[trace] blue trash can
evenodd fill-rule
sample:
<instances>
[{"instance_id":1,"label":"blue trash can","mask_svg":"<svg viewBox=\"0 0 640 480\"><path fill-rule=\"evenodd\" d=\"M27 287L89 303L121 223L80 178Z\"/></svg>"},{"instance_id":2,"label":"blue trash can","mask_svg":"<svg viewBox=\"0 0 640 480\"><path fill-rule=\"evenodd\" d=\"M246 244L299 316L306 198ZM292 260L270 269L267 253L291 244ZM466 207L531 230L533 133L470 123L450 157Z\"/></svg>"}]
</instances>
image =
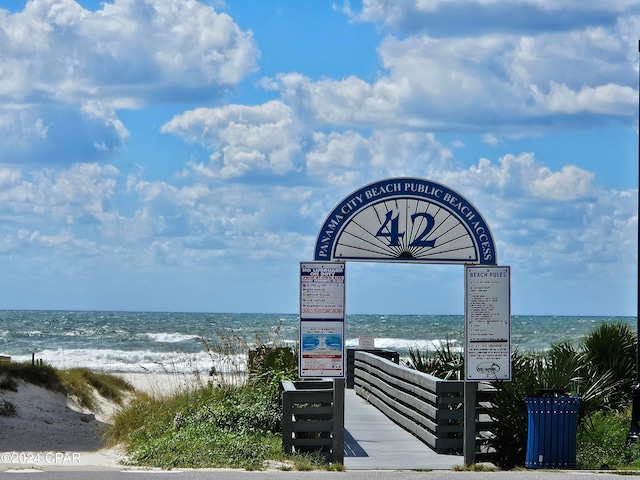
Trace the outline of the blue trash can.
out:
<instances>
[{"instance_id":1,"label":"blue trash can","mask_svg":"<svg viewBox=\"0 0 640 480\"><path fill-rule=\"evenodd\" d=\"M540 390L537 397L529 397L525 399L528 415L528 433L525 468L576 468L576 437L580 397L569 397L563 391L555 390Z\"/></svg>"}]
</instances>

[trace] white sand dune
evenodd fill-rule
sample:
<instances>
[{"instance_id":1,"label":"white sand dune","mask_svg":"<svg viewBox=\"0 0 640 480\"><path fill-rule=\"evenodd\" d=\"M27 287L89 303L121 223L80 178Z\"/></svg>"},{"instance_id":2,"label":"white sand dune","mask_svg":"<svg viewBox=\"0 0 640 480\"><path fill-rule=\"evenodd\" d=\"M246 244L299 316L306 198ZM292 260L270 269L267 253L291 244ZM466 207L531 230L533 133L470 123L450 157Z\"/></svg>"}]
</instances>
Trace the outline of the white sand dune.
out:
<instances>
[{"instance_id":1,"label":"white sand dune","mask_svg":"<svg viewBox=\"0 0 640 480\"><path fill-rule=\"evenodd\" d=\"M44 470L83 468L123 470L122 462L124 457L118 448L106 448L104 433L108 427L112 416L118 406L96 394L97 408L90 411L64 395L19 380L17 391L0 390L0 406L6 401L15 406L16 414L12 416L0 415L0 471L37 469ZM208 381L208 377L197 378L192 375L162 374L120 374L138 390L157 396L175 393L186 388L191 388Z\"/></svg>"}]
</instances>

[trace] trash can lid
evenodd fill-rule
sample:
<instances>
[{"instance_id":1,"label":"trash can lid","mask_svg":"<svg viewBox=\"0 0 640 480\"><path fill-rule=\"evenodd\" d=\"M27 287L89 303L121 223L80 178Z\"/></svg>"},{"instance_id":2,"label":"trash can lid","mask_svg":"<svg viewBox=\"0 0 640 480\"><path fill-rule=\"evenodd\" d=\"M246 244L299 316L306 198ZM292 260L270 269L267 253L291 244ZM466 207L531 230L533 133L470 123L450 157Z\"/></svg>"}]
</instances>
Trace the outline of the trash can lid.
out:
<instances>
[{"instance_id":1,"label":"trash can lid","mask_svg":"<svg viewBox=\"0 0 640 480\"><path fill-rule=\"evenodd\" d=\"M547 396L552 397L567 397L569 396L566 391L562 389L548 388L540 388L537 393L538 398L539 397L543 397Z\"/></svg>"}]
</instances>

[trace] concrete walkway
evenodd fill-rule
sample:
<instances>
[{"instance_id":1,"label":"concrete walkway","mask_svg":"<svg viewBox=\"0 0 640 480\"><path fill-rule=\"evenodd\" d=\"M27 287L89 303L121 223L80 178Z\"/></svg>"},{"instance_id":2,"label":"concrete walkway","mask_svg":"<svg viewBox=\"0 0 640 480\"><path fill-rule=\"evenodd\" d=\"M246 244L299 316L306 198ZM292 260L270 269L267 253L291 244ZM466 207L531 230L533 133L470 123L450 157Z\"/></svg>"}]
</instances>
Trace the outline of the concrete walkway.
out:
<instances>
[{"instance_id":1,"label":"concrete walkway","mask_svg":"<svg viewBox=\"0 0 640 480\"><path fill-rule=\"evenodd\" d=\"M383 413L360 397L351 389L345 389L345 438L344 463L347 470L448 470L457 465L464 465L464 460L462 456L453 455L437 454L425 444L386 417Z\"/></svg>"}]
</instances>

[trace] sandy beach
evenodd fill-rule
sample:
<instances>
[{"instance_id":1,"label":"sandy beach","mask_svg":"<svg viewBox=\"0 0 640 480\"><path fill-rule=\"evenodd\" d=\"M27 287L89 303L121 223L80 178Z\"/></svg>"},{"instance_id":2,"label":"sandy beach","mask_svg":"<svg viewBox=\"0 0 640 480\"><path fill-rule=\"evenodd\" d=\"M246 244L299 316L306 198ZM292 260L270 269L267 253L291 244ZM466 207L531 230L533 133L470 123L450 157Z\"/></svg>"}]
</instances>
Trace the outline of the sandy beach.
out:
<instances>
[{"instance_id":1,"label":"sandy beach","mask_svg":"<svg viewBox=\"0 0 640 480\"><path fill-rule=\"evenodd\" d=\"M96 409L90 411L64 395L19 380L17 391L0 390L0 407L5 401L16 407L15 416L0 415L0 471L35 469L43 470L78 468L113 469L123 470L124 456L118 448L106 448L104 433L109 425L111 416L119 406L99 396ZM132 384L136 389L156 396L160 396L195 387L210 380L208 376L196 377L192 374L128 374L119 374Z\"/></svg>"}]
</instances>

